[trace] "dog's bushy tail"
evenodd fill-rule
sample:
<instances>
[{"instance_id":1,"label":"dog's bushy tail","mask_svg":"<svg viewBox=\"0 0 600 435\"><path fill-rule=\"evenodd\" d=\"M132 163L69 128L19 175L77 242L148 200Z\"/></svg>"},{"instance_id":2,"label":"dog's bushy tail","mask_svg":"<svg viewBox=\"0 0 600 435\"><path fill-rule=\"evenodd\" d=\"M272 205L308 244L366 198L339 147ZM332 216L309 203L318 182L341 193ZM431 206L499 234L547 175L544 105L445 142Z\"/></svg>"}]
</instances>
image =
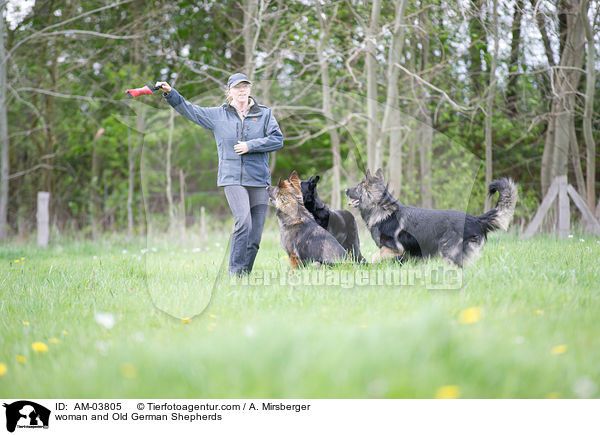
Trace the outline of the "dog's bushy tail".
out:
<instances>
[{"instance_id":1,"label":"dog's bushy tail","mask_svg":"<svg viewBox=\"0 0 600 435\"><path fill-rule=\"evenodd\" d=\"M511 178L501 178L490 183L488 190L488 194L490 197L499 192L498 200L495 208L479 216L478 217L483 227L485 233L498 229L506 231L513 217L516 204L518 197L518 193L517 186Z\"/></svg>"}]
</instances>

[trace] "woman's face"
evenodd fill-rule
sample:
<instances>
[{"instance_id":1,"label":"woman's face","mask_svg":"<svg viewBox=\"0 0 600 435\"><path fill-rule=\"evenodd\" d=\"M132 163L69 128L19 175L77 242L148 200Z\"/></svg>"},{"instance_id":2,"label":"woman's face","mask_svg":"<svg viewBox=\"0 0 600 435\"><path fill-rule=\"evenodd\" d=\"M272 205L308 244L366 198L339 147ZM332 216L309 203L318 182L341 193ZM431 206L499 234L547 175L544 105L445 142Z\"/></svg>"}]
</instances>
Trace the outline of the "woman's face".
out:
<instances>
[{"instance_id":1,"label":"woman's face","mask_svg":"<svg viewBox=\"0 0 600 435\"><path fill-rule=\"evenodd\" d=\"M251 85L245 81L234 86L229 89L230 96L232 97L232 104L247 104L251 89Z\"/></svg>"}]
</instances>

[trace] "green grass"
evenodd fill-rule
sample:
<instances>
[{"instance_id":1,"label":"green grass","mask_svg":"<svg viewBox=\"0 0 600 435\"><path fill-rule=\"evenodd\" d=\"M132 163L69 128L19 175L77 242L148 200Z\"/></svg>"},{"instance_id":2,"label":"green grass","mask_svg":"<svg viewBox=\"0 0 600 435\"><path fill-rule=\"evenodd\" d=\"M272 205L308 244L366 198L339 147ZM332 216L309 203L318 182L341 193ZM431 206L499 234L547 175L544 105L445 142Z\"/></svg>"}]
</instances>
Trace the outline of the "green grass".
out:
<instances>
[{"instance_id":1,"label":"green grass","mask_svg":"<svg viewBox=\"0 0 600 435\"><path fill-rule=\"evenodd\" d=\"M203 247L192 237L180 246L158 240L142 244L118 242L116 238L98 243L72 241L42 249L16 244L0 246L0 363L7 367L0 379L0 396L13 398L158 397L192 397L361 398L365 397L432 398L441 386L456 385L461 398L490 398L599 397L600 375L600 242L587 236L558 240L547 237L524 241L508 236L492 235L479 260L462 272L460 290L429 290L419 277L441 268L456 272L440 260L358 267L347 265L328 270L309 268L289 277L286 256L279 246L276 231L265 232L253 277L267 276L272 283L229 282L224 261L228 236L215 234ZM354 285L357 278L376 271L417 277L413 285ZM462 310L478 306L482 317L474 323L460 323ZM109 329L94 320L96 313L112 313L115 325ZM363 251L367 257L375 250L371 239L363 234ZM30 345L38 340L49 345L46 353L35 353ZM566 352L553 355L553 348L566 344ZM343 285L326 285L339 276ZM17 361L17 354L25 358L24 364Z\"/></svg>"}]
</instances>

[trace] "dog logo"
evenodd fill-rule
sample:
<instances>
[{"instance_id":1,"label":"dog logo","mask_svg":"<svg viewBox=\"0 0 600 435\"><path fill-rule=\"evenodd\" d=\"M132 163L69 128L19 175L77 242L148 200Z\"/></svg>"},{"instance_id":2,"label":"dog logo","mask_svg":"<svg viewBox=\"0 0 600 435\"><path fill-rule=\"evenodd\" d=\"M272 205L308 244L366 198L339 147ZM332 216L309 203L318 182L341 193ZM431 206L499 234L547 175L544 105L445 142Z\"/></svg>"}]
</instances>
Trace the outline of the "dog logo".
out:
<instances>
[{"instance_id":1,"label":"dog logo","mask_svg":"<svg viewBox=\"0 0 600 435\"><path fill-rule=\"evenodd\" d=\"M31 401L22 400L8 404L2 404L6 409L6 425L8 432L14 432L16 428L41 428L48 429L50 416L51 411L43 406Z\"/></svg>"}]
</instances>

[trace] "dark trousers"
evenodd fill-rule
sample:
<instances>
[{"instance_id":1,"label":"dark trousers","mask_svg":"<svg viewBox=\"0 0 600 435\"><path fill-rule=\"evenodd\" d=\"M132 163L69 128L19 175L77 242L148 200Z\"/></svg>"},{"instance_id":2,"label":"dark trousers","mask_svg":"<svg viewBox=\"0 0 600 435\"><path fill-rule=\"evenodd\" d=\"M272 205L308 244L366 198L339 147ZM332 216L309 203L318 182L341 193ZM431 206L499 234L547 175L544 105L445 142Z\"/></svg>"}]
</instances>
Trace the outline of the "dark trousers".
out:
<instances>
[{"instance_id":1,"label":"dark trousers","mask_svg":"<svg viewBox=\"0 0 600 435\"><path fill-rule=\"evenodd\" d=\"M265 187L249 187L237 185L223 187L226 197L235 220L235 224L231 242L229 268L230 274L237 275L248 273L252 270L261 239L268 205L268 195Z\"/></svg>"}]
</instances>

